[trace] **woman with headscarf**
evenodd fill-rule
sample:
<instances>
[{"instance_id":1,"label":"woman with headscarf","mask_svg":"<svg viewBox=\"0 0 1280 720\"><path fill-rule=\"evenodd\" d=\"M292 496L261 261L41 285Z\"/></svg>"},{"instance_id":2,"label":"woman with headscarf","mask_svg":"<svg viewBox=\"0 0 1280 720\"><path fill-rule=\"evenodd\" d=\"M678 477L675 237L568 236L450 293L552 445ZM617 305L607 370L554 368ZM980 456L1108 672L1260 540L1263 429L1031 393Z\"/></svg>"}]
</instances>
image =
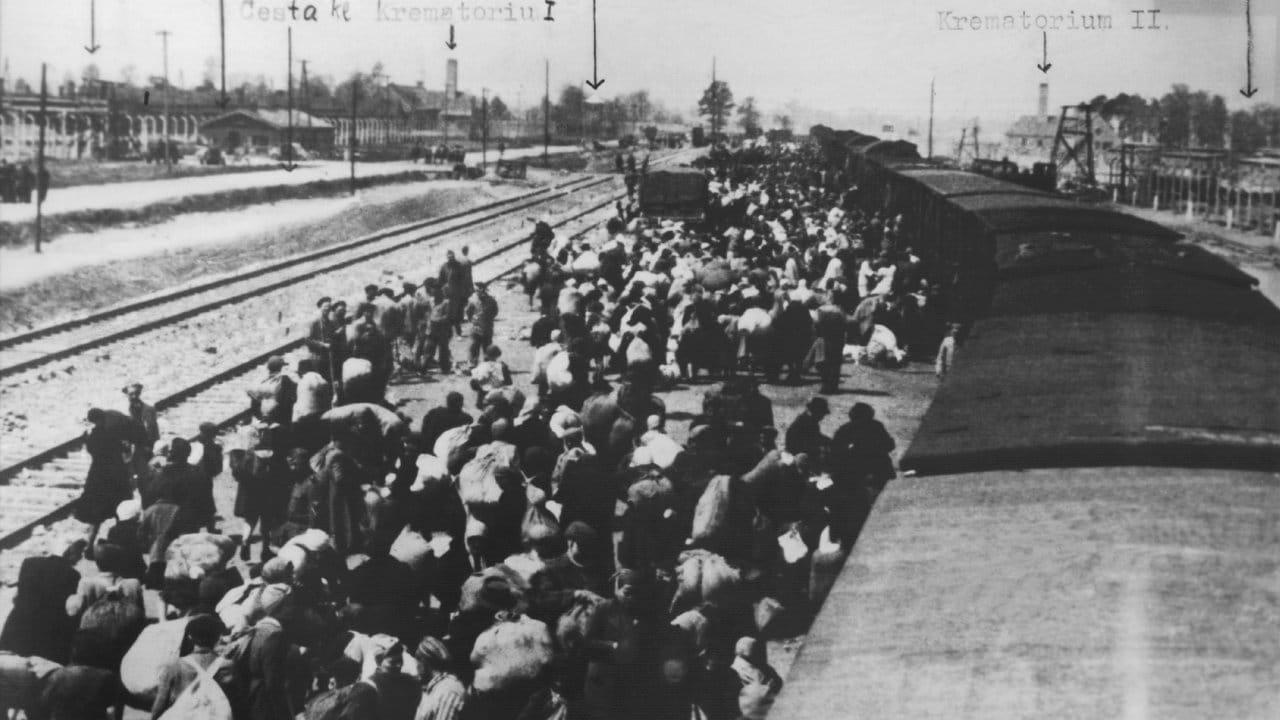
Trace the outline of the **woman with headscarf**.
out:
<instances>
[{"instance_id":1,"label":"woman with headscarf","mask_svg":"<svg viewBox=\"0 0 1280 720\"><path fill-rule=\"evenodd\" d=\"M73 541L61 543L65 547L49 546L50 554L25 558L18 572L17 592L13 601L13 606L0 633L0 650L24 657L41 657L64 665L68 660L76 625L75 619L66 613L65 608L68 597L75 593L80 580L80 573L74 568L83 555L88 542L80 537Z\"/></svg>"}]
</instances>

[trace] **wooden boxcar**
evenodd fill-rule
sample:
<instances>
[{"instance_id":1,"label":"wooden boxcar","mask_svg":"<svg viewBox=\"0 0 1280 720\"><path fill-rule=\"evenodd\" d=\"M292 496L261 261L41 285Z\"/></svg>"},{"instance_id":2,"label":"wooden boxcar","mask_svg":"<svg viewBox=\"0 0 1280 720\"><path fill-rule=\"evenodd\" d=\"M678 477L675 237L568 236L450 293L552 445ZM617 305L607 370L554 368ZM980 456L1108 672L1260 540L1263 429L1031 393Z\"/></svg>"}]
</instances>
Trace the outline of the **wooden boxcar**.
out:
<instances>
[{"instance_id":1,"label":"wooden boxcar","mask_svg":"<svg viewBox=\"0 0 1280 720\"><path fill-rule=\"evenodd\" d=\"M1252 278L1216 256L1131 218L1037 194L1002 192L982 181L925 174L919 186L938 193L931 220L965 246L982 237L981 260L991 268L990 296L900 464L914 475L893 481L878 500L798 657L770 719L831 718L1280 718L1280 382L1280 310L1257 292Z\"/></svg>"},{"instance_id":2,"label":"wooden boxcar","mask_svg":"<svg viewBox=\"0 0 1280 720\"><path fill-rule=\"evenodd\" d=\"M639 204L641 212L651 216L689 220L702 218L708 201L708 178L702 171L691 168L673 168L669 169L650 170L644 177L639 188Z\"/></svg>"}]
</instances>

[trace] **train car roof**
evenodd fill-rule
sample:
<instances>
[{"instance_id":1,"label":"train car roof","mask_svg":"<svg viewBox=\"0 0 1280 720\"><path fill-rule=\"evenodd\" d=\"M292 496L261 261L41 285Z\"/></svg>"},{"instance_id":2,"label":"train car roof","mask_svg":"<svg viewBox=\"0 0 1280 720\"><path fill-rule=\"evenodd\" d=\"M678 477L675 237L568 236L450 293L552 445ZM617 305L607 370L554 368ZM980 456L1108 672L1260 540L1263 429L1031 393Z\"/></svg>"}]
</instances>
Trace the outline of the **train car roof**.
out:
<instances>
[{"instance_id":1,"label":"train car roof","mask_svg":"<svg viewBox=\"0 0 1280 720\"><path fill-rule=\"evenodd\" d=\"M646 177L651 177L661 175L678 175L697 176L705 178L708 177L703 170L691 167L676 166L678 167L669 167L656 169L652 169L647 172Z\"/></svg>"},{"instance_id":2,"label":"train car roof","mask_svg":"<svg viewBox=\"0 0 1280 720\"><path fill-rule=\"evenodd\" d=\"M965 195L950 199L958 208L975 216L994 234L1055 230L1060 231L1099 231L1138 236L1156 237L1177 240L1182 235L1165 227L1138 217L1099 206L1090 205L1048 195L1031 195L1015 192Z\"/></svg>"},{"instance_id":3,"label":"train car roof","mask_svg":"<svg viewBox=\"0 0 1280 720\"><path fill-rule=\"evenodd\" d=\"M894 158L914 160L920 159L917 145L903 140L876 140L866 144L860 149L860 153L866 156L878 159L885 158Z\"/></svg>"},{"instance_id":4,"label":"train car roof","mask_svg":"<svg viewBox=\"0 0 1280 720\"><path fill-rule=\"evenodd\" d=\"M900 172L925 186L935 193L948 198L975 195L992 195L1025 196L1044 198L1054 198L1048 193L976 173L955 169L921 168L895 168Z\"/></svg>"},{"instance_id":5,"label":"train car roof","mask_svg":"<svg viewBox=\"0 0 1280 720\"><path fill-rule=\"evenodd\" d=\"M769 716L770 720L942 718L1228 718L1249 720L1280 717L1280 606L1276 558L1280 556L1280 478L1269 473L1153 468L1106 468L994 473L894 480L879 500L806 639Z\"/></svg>"},{"instance_id":6,"label":"train car roof","mask_svg":"<svg viewBox=\"0 0 1280 720\"><path fill-rule=\"evenodd\" d=\"M1280 385L1274 378L1280 363L1280 313L1255 292L1215 282L1177 277L1160 289L1156 281L1132 284L1128 291L1110 293L1112 304L1105 308L1087 295L1091 290L1117 284L1112 268L1071 274L1078 284L1043 290L1054 278L1028 277L1022 283L1039 291L997 293L996 312L1003 303L1009 314L979 320L957 353L954 367L938 391L900 465L921 475L1044 467L1147 465L1280 469ZM1019 301L1032 306L1013 310Z\"/></svg>"}]
</instances>

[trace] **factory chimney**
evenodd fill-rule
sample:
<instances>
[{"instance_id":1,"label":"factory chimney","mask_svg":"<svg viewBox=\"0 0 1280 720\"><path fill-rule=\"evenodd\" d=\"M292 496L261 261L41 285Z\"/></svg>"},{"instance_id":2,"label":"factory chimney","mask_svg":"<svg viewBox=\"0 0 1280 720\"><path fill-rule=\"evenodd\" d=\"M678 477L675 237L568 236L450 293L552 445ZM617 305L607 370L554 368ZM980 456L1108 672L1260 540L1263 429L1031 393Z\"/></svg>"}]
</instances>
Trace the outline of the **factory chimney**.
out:
<instances>
[{"instance_id":1,"label":"factory chimney","mask_svg":"<svg viewBox=\"0 0 1280 720\"><path fill-rule=\"evenodd\" d=\"M1049 87L1048 83L1039 83L1038 108L1038 114L1040 118L1049 118Z\"/></svg>"},{"instance_id":2,"label":"factory chimney","mask_svg":"<svg viewBox=\"0 0 1280 720\"><path fill-rule=\"evenodd\" d=\"M456 59L447 59L445 87L446 95L449 99L453 99L457 97L458 83L458 64Z\"/></svg>"}]
</instances>

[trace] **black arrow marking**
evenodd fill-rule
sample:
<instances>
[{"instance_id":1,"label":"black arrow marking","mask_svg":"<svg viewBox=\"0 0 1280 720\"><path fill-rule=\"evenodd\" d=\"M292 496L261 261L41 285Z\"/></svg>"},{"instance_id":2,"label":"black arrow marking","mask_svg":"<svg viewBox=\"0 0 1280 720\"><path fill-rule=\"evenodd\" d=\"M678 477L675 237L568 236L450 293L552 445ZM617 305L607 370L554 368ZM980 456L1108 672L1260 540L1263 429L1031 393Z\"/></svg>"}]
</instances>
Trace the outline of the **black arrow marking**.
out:
<instances>
[{"instance_id":1,"label":"black arrow marking","mask_svg":"<svg viewBox=\"0 0 1280 720\"><path fill-rule=\"evenodd\" d=\"M1253 86L1252 79L1252 65L1254 50L1254 46L1251 15L1251 0L1246 0L1247 53L1246 54L1247 74L1246 87L1239 92L1246 98L1251 98L1258 92L1257 88Z\"/></svg>"},{"instance_id":2,"label":"black arrow marking","mask_svg":"<svg viewBox=\"0 0 1280 720\"><path fill-rule=\"evenodd\" d=\"M221 58L221 96L216 102L224 111L229 103L230 99L226 91L226 65L225 4L224 0L219 0L220 10L220 36Z\"/></svg>"},{"instance_id":3,"label":"black arrow marking","mask_svg":"<svg viewBox=\"0 0 1280 720\"><path fill-rule=\"evenodd\" d=\"M545 0L545 4L547 5L547 14L544 18L545 21L554 21L554 17L552 15L552 9L556 3L555 0Z\"/></svg>"},{"instance_id":4,"label":"black arrow marking","mask_svg":"<svg viewBox=\"0 0 1280 720\"><path fill-rule=\"evenodd\" d=\"M451 23L450 28L450 34L449 39L446 43L447 47L452 50L456 48L455 35L455 27Z\"/></svg>"},{"instance_id":5,"label":"black arrow marking","mask_svg":"<svg viewBox=\"0 0 1280 720\"><path fill-rule=\"evenodd\" d=\"M101 47L96 44L96 19L95 0L90 0L91 8L90 12L91 28L91 38L90 45L84 47L88 53L93 54Z\"/></svg>"},{"instance_id":6,"label":"black arrow marking","mask_svg":"<svg viewBox=\"0 0 1280 720\"><path fill-rule=\"evenodd\" d=\"M1037 67L1041 72L1046 74L1052 66L1052 64L1048 62L1047 55L1047 33L1042 31L1043 41L1043 61L1041 64L1037 64Z\"/></svg>"},{"instance_id":7,"label":"black arrow marking","mask_svg":"<svg viewBox=\"0 0 1280 720\"><path fill-rule=\"evenodd\" d=\"M598 76L598 51L597 34L596 11L596 0L592 0L592 17L593 39L593 80L585 83L596 90L606 81Z\"/></svg>"}]
</instances>

